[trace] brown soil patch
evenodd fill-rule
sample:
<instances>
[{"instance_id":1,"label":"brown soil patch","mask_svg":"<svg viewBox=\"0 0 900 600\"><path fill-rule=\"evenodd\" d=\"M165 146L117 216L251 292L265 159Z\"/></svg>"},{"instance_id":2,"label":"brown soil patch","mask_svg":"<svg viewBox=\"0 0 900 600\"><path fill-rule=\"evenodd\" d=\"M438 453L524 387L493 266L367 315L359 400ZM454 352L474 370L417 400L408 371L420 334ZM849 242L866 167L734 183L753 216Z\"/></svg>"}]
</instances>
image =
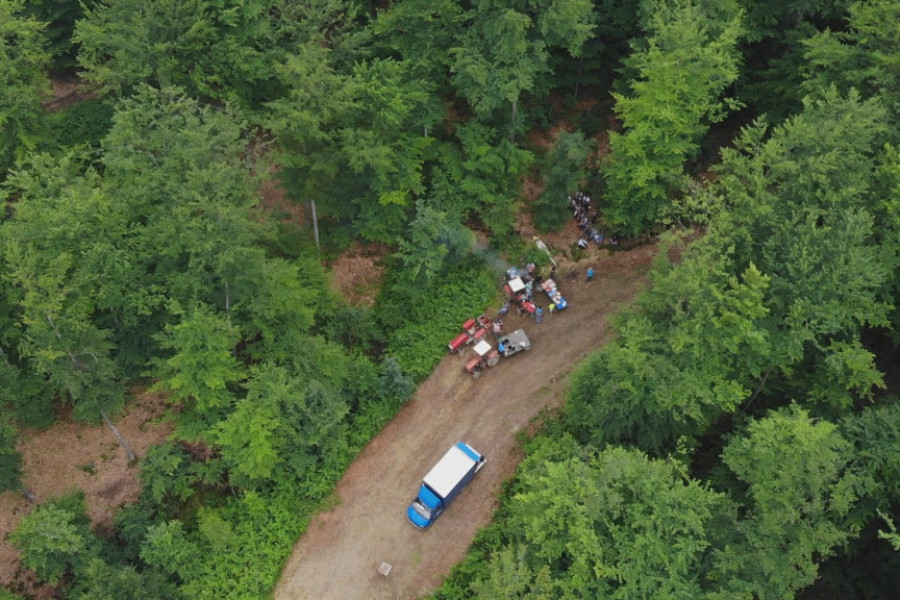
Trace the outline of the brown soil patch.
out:
<instances>
[{"instance_id":1,"label":"brown soil patch","mask_svg":"<svg viewBox=\"0 0 900 600\"><path fill-rule=\"evenodd\" d=\"M387 247L381 244L370 243L364 245L356 244L339 256L331 267L332 287L345 299L352 305L370 307L374 305L383 278L385 267L381 259L391 251Z\"/></svg>"},{"instance_id":2,"label":"brown soil patch","mask_svg":"<svg viewBox=\"0 0 900 600\"><path fill-rule=\"evenodd\" d=\"M73 422L70 418L64 418L46 431L24 431L19 449L23 456L25 485L36 495L36 504L77 489L84 491L88 513L95 529L105 529L110 526L117 509L127 502L137 501L142 486L138 478L139 464L129 465L125 450L119 445L112 432L105 424L96 426ZM150 447L162 443L171 432L171 424L156 422L165 410L165 401L161 394L135 390L135 396L128 404L123 413L111 417L136 454L141 458ZM0 586L27 590L33 598L53 598L54 589L47 586L36 589L27 573L20 570L19 553L6 540L6 535L35 507L20 494L8 492L0 496Z\"/></svg>"},{"instance_id":3,"label":"brown soil patch","mask_svg":"<svg viewBox=\"0 0 900 600\"><path fill-rule=\"evenodd\" d=\"M645 277L656 248L648 246L613 254L593 248L576 264L562 258L557 284L571 306L558 315L545 316L542 324L512 314L507 317L505 330L524 327L533 341L533 350L501 361L476 381L461 372L465 357L447 356L402 410L353 462L336 489L337 506L316 516L295 547L273 595L276 600L388 600L419 598L433 591L465 553L477 530L490 522L503 481L512 476L521 458L515 436L542 411L562 404L570 370L613 336L607 317L627 305L647 284ZM489 457L486 467L429 531L418 531L406 522L405 511L423 476L449 446L462 439ZM591 264L597 273L593 282L587 284L582 272ZM376 571L382 561L393 565L387 578ZM566 275L574 270L576 279Z\"/></svg>"},{"instance_id":4,"label":"brown soil patch","mask_svg":"<svg viewBox=\"0 0 900 600\"><path fill-rule=\"evenodd\" d=\"M276 163L269 168L267 177L263 181L260 188L260 209L266 214L271 215L283 223L294 224L299 227L303 225L305 221L304 207L289 199L286 194L278 175L280 168Z\"/></svg>"},{"instance_id":5,"label":"brown soil patch","mask_svg":"<svg viewBox=\"0 0 900 600\"><path fill-rule=\"evenodd\" d=\"M83 82L77 79L73 80L63 80L51 79L50 85L51 91L50 97L42 103L43 107L50 112L56 112L73 105L83 100L95 99L96 95L93 91L88 90Z\"/></svg>"}]
</instances>

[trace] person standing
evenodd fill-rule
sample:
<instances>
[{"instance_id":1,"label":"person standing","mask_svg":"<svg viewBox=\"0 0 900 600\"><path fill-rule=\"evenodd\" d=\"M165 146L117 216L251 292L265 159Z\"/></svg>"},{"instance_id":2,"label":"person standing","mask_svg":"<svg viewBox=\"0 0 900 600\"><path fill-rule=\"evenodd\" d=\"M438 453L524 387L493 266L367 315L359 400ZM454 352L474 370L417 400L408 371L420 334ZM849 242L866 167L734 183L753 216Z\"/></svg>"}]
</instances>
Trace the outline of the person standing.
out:
<instances>
[{"instance_id":1,"label":"person standing","mask_svg":"<svg viewBox=\"0 0 900 600\"><path fill-rule=\"evenodd\" d=\"M548 313L551 317L552 316L556 308L555 304L552 301L548 306Z\"/></svg>"},{"instance_id":2,"label":"person standing","mask_svg":"<svg viewBox=\"0 0 900 600\"><path fill-rule=\"evenodd\" d=\"M592 281L594 275L594 271L592 267L588 267L587 272L586 270L587 277L587 281L588 283Z\"/></svg>"},{"instance_id":3,"label":"person standing","mask_svg":"<svg viewBox=\"0 0 900 600\"><path fill-rule=\"evenodd\" d=\"M535 317L536 323L540 324L542 320L542 316L543 312L542 308L539 306L537 306L535 312Z\"/></svg>"}]
</instances>

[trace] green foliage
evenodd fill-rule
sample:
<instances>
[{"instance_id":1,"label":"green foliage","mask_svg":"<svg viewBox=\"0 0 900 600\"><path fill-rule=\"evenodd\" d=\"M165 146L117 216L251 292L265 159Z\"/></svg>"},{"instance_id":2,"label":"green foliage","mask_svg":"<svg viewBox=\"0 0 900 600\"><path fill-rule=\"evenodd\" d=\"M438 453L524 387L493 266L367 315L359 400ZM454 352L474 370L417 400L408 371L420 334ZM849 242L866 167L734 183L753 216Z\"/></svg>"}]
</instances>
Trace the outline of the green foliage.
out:
<instances>
[{"instance_id":1,"label":"green foliage","mask_svg":"<svg viewBox=\"0 0 900 600\"><path fill-rule=\"evenodd\" d=\"M448 84L451 59L449 50L455 42L464 20L464 14L457 0L407 0L393 3L384 10L379 11L374 25L375 41L384 45L400 55L409 66L411 74L434 87L430 110L437 111L443 109L444 100L435 93Z\"/></svg>"},{"instance_id":2,"label":"green foliage","mask_svg":"<svg viewBox=\"0 0 900 600\"><path fill-rule=\"evenodd\" d=\"M193 487L195 480L191 466L191 459L181 446L172 441L150 448L143 460L140 475L143 486L143 497L150 500L152 504L161 508L164 513L170 511L175 507L191 497L195 491Z\"/></svg>"},{"instance_id":3,"label":"green foliage","mask_svg":"<svg viewBox=\"0 0 900 600\"><path fill-rule=\"evenodd\" d=\"M25 567L34 571L40 580L55 584L74 567L87 563L92 553L96 551L94 540L85 511L83 493L44 503L25 516L9 537L11 543L22 552L22 562Z\"/></svg>"},{"instance_id":4,"label":"green foliage","mask_svg":"<svg viewBox=\"0 0 900 600\"><path fill-rule=\"evenodd\" d=\"M453 69L455 86L469 101L477 116L485 119L500 108L509 106L511 111L510 121L512 132L521 127L516 121L518 114L518 103L521 94L534 88L536 78L546 70L548 55L543 41L530 42L528 34L533 25L530 17L511 8L501 9L484 2L476 4L476 17L471 19L474 26L468 29L468 34L462 47L450 49L454 58Z\"/></svg>"},{"instance_id":5,"label":"green foliage","mask_svg":"<svg viewBox=\"0 0 900 600\"><path fill-rule=\"evenodd\" d=\"M444 212L436 210L423 200L417 203L416 218L410 225L409 239L400 242L399 257L402 263L402 271L413 284L431 281L445 273L467 256L474 243L474 234Z\"/></svg>"},{"instance_id":6,"label":"green foliage","mask_svg":"<svg viewBox=\"0 0 900 600\"><path fill-rule=\"evenodd\" d=\"M176 520L152 526L141 556L160 570L180 579L179 591L182 597L194 600L234 600L263 596L274 584L286 556L307 521L303 516L313 507L299 499L298 490L285 482L280 482L277 488L264 495L247 491L220 508L204 508L198 515L196 528L189 528Z\"/></svg>"},{"instance_id":7,"label":"green foliage","mask_svg":"<svg viewBox=\"0 0 900 600\"><path fill-rule=\"evenodd\" d=\"M58 72L64 71L75 66L75 54L72 42L72 37L76 21L83 17L83 3L76 0L29 0L25 8L26 12L39 22L47 24L44 31L46 49L52 58L54 70Z\"/></svg>"},{"instance_id":8,"label":"green foliage","mask_svg":"<svg viewBox=\"0 0 900 600\"><path fill-rule=\"evenodd\" d=\"M110 564L99 558L93 558L81 569L78 584L68 597L75 600L177 600L181 598L175 586L159 572L150 570L141 572L131 565Z\"/></svg>"},{"instance_id":9,"label":"green foliage","mask_svg":"<svg viewBox=\"0 0 900 600\"><path fill-rule=\"evenodd\" d=\"M860 525L875 517L876 510L885 510L900 499L900 446L897 442L900 437L900 406L894 397L889 403L867 408L857 414L844 418L840 424L842 434L854 447L850 460L849 469L858 476L856 491L861 500L855 504L854 521Z\"/></svg>"},{"instance_id":10,"label":"green foliage","mask_svg":"<svg viewBox=\"0 0 900 600\"><path fill-rule=\"evenodd\" d=\"M399 274L389 274L385 288L379 300L379 317L388 333L386 353L397 361L402 371L417 380L423 379L446 352L446 345L456 334L461 323L473 315L481 314L496 294L496 281L480 262L471 258L425 285L412 286ZM399 325L395 316L404 314L404 321Z\"/></svg>"},{"instance_id":11,"label":"green foliage","mask_svg":"<svg viewBox=\"0 0 900 600\"><path fill-rule=\"evenodd\" d=\"M445 209L461 217L476 214L491 233L494 240L501 243L513 234L515 219L515 199L520 195L521 181L533 161L533 156L530 152L517 147L508 140L501 138L498 131L484 126L476 122L471 122L457 130L457 135L462 144L462 156L449 152L441 157L441 172L437 174L435 183L436 199L441 201Z\"/></svg>"},{"instance_id":12,"label":"green foliage","mask_svg":"<svg viewBox=\"0 0 900 600\"><path fill-rule=\"evenodd\" d=\"M306 3L296 6L272 0L254 0L250 2L234 2L230 0L191 0L186 2L163 0L150 6L142 6L132 0L108 0L86 7L84 17L76 23L74 40L79 46L78 61L88 79L104 92L124 97L144 83L155 87L180 86L195 96L236 104L245 109L254 109L283 91L272 70L296 44L319 25L333 27L343 18L352 19L352 14L339 15L338 8L325 7L325 2ZM333 19L331 23L316 21Z\"/></svg>"},{"instance_id":13,"label":"green foliage","mask_svg":"<svg viewBox=\"0 0 900 600\"><path fill-rule=\"evenodd\" d=\"M612 448L598 454L581 448L565 437L560 440L541 439L530 448L529 457L522 463L512 495L507 501L503 531L507 541L501 550L492 552L484 565L475 571L470 587L475 598L624 598L643 597L666 598L714 598L715 582L705 581L704 566L721 533L721 527L731 519L731 506L726 497L686 478L680 466L672 461L651 461L638 452Z\"/></svg>"},{"instance_id":14,"label":"green foliage","mask_svg":"<svg viewBox=\"0 0 900 600\"><path fill-rule=\"evenodd\" d=\"M870 210L880 214L882 201L873 191L876 164L873 155L884 132L884 111L876 101L861 102L855 93L844 100L832 89L818 98L807 99L804 112L774 132L769 140L762 144L760 129L748 129L737 144L739 151L726 151L718 189L733 206L721 230L723 247L733 247L735 255L754 262L761 271L771 276L770 311L764 326L773 333L772 367L784 373L785 394L797 396L812 390L812 398L845 408L848 392L865 396L881 381L870 354L855 343L864 324L877 325L887 323L886 287L895 263L881 250ZM803 361L814 360L797 373L793 368ZM890 232L897 219L886 220ZM735 228L732 223L747 224Z\"/></svg>"},{"instance_id":15,"label":"green foliage","mask_svg":"<svg viewBox=\"0 0 900 600\"><path fill-rule=\"evenodd\" d=\"M586 162L595 145L579 131L573 132L561 131L547 157L546 182L540 196L535 202L532 210L536 224L541 231L559 230L571 216L567 201L570 194L583 187L587 174Z\"/></svg>"},{"instance_id":16,"label":"green foliage","mask_svg":"<svg viewBox=\"0 0 900 600\"><path fill-rule=\"evenodd\" d=\"M339 56L316 38L304 44L278 70L289 91L286 96L270 104L269 128L278 136L282 150L283 176L294 199L303 202L315 201L318 216L351 223L356 233L370 240L392 243L404 224L411 199L425 191L422 172L426 150L433 140L427 135L435 120L428 88L409 76L410 63L392 60L378 60L357 63L351 73L340 73L335 62Z\"/></svg>"},{"instance_id":17,"label":"green foliage","mask_svg":"<svg viewBox=\"0 0 900 600\"><path fill-rule=\"evenodd\" d=\"M624 133L611 132L609 163L603 172L606 179L608 204L603 210L604 220L626 235L636 236L651 229L667 211L670 195L681 191L684 185L683 164L698 151L700 139L710 124L722 120L731 104L721 99L722 94L738 75L738 59L736 44L741 31L739 16L722 17L721 21L710 20L703 7L689 3L674 3L653 14L650 36L644 46L637 45L625 64L637 74L629 83L629 94L616 94L616 114L623 123Z\"/></svg>"},{"instance_id":18,"label":"green foliage","mask_svg":"<svg viewBox=\"0 0 900 600\"><path fill-rule=\"evenodd\" d=\"M147 529L146 537L141 549L141 559L149 565L166 573L179 576L183 581L187 581L195 576L199 565L202 561L201 550L195 542L188 538L180 521L168 521L153 525Z\"/></svg>"},{"instance_id":19,"label":"green foliage","mask_svg":"<svg viewBox=\"0 0 900 600\"><path fill-rule=\"evenodd\" d=\"M578 56L585 41L589 38L594 27L593 3L582 0L567 0L549 3L516 2L511 5L483 0L473 3L473 7L466 15L469 25L458 39L458 46L451 48L453 83L482 122L490 122L491 117L501 109L509 109L508 126L510 141L523 129L519 113L519 102L524 93L545 92L548 86L541 83L549 70L549 48L563 48L572 56Z\"/></svg>"},{"instance_id":20,"label":"green foliage","mask_svg":"<svg viewBox=\"0 0 900 600\"><path fill-rule=\"evenodd\" d=\"M22 489L22 457L15 447L18 441L18 429L13 422L4 417L0 421L0 491L18 491Z\"/></svg>"},{"instance_id":21,"label":"green foliage","mask_svg":"<svg viewBox=\"0 0 900 600\"><path fill-rule=\"evenodd\" d=\"M900 535L897 534L897 529L893 522L882 513L878 513L886 522L888 528L888 532L879 531L879 539L886 539L894 549L900 552Z\"/></svg>"},{"instance_id":22,"label":"green foliage","mask_svg":"<svg viewBox=\"0 0 900 600\"><path fill-rule=\"evenodd\" d=\"M242 293L242 297L235 297L234 315L242 325L243 338L250 341L248 351L257 360L287 361L304 345L313 324L318 305L327 303L328 299L322 292L325 287L324 274L320 265L301 260L290 262L277 259L266 259L258 254L258 262L252 271L242 269L235 281L237 291Z\"/></svg>"},{"instance_id":23,"label":"green foliage","mask_svg":"<svg viewBox=\"0 0 900 600\"><path fill-rule=\"evenodd\" d=\"M623 316L619 326L621 340L589 358L572 376L572 387L564 418L581 439L601 446L607 443L633 444L654 454L673 450L678 438L699 436L723 414L735 410L751 391L754 379L760 376L773 342L762 326L769 311L765 304L770 282L753 264L737 277L729 272L734 268L727 257L695 247L678 266L668 267L662 262L653 275L654 287L639 300L640 312Z\"/></svg>"},{"instance_id":24,"label":"green foliage","mask_svg":"<svg viewBox=\"0 0 900 600\"><path fill-rule=\"evenodd\" d=\"M383 336L378 327L373 310L366 307L340 305L324 326L324 334L329 340L342 345L348 350L366 353L370 352L374 346Z\"/></svg>"},{"instance_id":25,"label":"green foliage","mask_svg":"<svg viewBox=\"0 0 900 600\"><path fill-rule=\"evenodd\" d=\"M850 446L832 423L814 421L800 407L792 406L750 424L746 435L732 440L722 454L723 461L743 485L738 493L744 499L746 515L739 527L740 541L717 549L715 573L734 593L759 598L789 598L799 589L815 581L818 561L830 555L856 531L846 526L845 519L854 500L855 476L848 472Z\"/></svg>"},{"instance_id":26,"label":"green foliage","mask_svg":"<svg viewBox=\"0 0 900 600\"><path fill-rule=\"evenodd\" d=\"M42 35L45 25L33 18L25 15L25 3L21 0L1 0L0 5L0 181L17 158L23 157L27 151L37 147L41 133L41 99L49 90L49 83L44 72L50 58L44 47Z\"/></svg>"},{"instance_id":27,"label":"green foliage","mask_svg":"<svg viewBox=\"0 0 900 600\"><path fill-rule=\"evenodd\" d=\"M249 383L246 397L239 401L234 410L213 429L212 438L220 448L225 462L231 470L232 481L242 487L250 487L286 477L301 479L325 456L331 452L339 454L346 443L342 423L347 411L347 405L337 386L339 378L329 379L330 386L312 377L311 373L293 372L281 367L265 365L256 369ZM288 468L288 473L274 473L283 465Z\"/></svg>"},{"instance_id":28,"label":"green foliage","mask_svg":"<svg viewBox=\"0 0 900 600\"><path fill-rule=\"evenodd\" d=\"M158 362L156 371L160 378L155 387L169 392L168 402L185 404L179 427L179 434L185 439L196 439L207 427L218 419L234 402L233 386L241 379L242 373L232 351L239 338L237 330L224 318L212 313L208 308L200 306L184 316L179 324L167 328L165 335L160 336L160 347L172 351L171 356Z\"/></svg>"},{"instance_id":29,"label":"green foliage","mask_svg":"<svg viewBox=\"0 0 900 600\"><path fill-rule=\"evenodd\" d=\"M53 152L60 148L71 148L79 146L87 146L98 148L102 140L108 132L112 124L114 108L110 102L98 99L80 100L73 105L62 110L46 115L47 125L46 141L41 145L48 152Z\"/></svg>"},{"instance_id":30,"label":"green foliage","mask_svg":"<svg viewBox=\"0 0 900 600\"><path fill-rule=\"evenodd\" d=\"M381 366L381 375L379 379L380 395L385 401L394 403L399 406L411 397L416 389L415 382L407 375L403 373L397 360L390 356L386 357Z\"/></svg>"},{"instance_id":31,"label":"green foliage","mask_svg":"<svg viewBox=\"0 0 900 600\"><path fill-rule=\"evenodd\" d=\"M30 360L30 368L46 379L45 389L75 403L76 416L96 420L99 411L113 411L124 402L124 388L120 370L114 359L112 332L92 319L94 312L112 309L117 300L109 296L121 281L116 253L111 250L124 227L123 211L98 188L94 177L77 178L64 188L59 180L71 172L66 158L58 165L50 165L47 157L36 157L33 164L38 172L47 174L47 180L26 172L9 180L21 193L14 219L4 223L0 236L4 247L4 274L15 288L23 327L18 352Z\"/></svg>"},{"instance_id":32,"label":"green foliage","mask_svg":"<svg viewBox=\"0 0 900 600\"><path fill-rule=\"evenodd\" d=\"M813 92L833 84L846 93L852 87L868 96L879 95L894 115L900 114L900 104L897 100L900 89L900 40L898 26L900 7L892 0L868 0L849 4L849 31L841 32L823 31L803 41L806 59L804 89Z\"/></svg>"}]
</instances>

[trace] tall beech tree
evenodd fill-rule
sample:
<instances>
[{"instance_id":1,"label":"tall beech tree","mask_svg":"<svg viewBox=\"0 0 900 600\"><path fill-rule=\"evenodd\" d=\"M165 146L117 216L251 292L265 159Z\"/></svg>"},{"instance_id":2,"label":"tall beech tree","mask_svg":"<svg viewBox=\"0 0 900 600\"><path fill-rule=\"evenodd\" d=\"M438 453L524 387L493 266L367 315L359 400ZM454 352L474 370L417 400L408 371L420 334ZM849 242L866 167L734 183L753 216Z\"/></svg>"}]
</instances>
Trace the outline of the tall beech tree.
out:
<instances>
[{"instance_id":1,"label":"tall beech tree","mask_svg":"<svg viewBox=\"0 0 900 600\"><path fill-rule=\"evenodd\" d=\"M842 97L833 91L807 102L806 110L764 139L761 127L747 128L732 150L726 151L715 189L730 210L719 212L704 237L689 248L680 266L665 266L654 275L654 287L638 304L637 314L623 318L621 341L594 357L575 376L567 417L583 438L598 442L629 442L651 452L671 451L680 435L695 439L724 414L776 405L792 396L811 405L821 414L842 415L857 398L868 398L883 383L872 353L862 345L862 327L887 325L897 254L882 249L867 206L881 214L875 153L884 130L885 113L876 102ZM896 216L885 219L889 232L895 231Z\"/></svg>"},{"instance_id":2,"label":"tall beech tree","mask_svg":"<svg viewBox=\"0 0 900 600\"><path fill-rule=\"evenodd\" d=\"M867 397L881 381L870 352L860 346L861 327L887 325L897 256L881 247L883 235L872 219L884 211L876 154L885 135L885 110L875 100L863 101L854 92L844 99L832 88L818 97L806 99L804 112L784 124L765 142L760 128L748 128L736 145L738 149L725 151L718 188L731 207L726 221L744 225L718 228L722 247L732 246L744 262L751 261L772 280L765 328L772 332L773 361L764 371L778 377L767 381L765 375L758 384L799 399L807 395L828 410L845 409L853 396ZM896 230L896 216L883 220L888 232Z\"/></svg>"},{"instance_id":3,"label":"tall beech tree","mask_svg":"<svg viewBox=\"0 0 900 600\"><path fill-rule=\"evenodd\" d=\"M661 3L650 22L647 39L634 42L632 54L625 60L626 72L635 74L627 83L629 92L614 94L616 115L622 121L623 131L610 133L610 154L603 173L606 180L607 196L603 214L609 225L624 234L635 236L650 230L666 213L671 194L678 193L684 186L684 163L698 152L700 140L710 125L723 119L732 104L722 99L722 94L737 77L739 57L736 45L742 31L739 15L722 16L720 21L712 20L702 5L689 2Z\"/></svg>"},{"instance_id":4,"label":"tall beech tree","mask_svg":"<svg viewBox=\"0 0 900 600\"><path fill-rule=\"evenodd\" d=\"M546 183L540 196L534 203L533 210L536 222L541 227L548 230L558 230L572 216L569 207L561 200L580 188L587 178L588 172L587 158L596 146L579 131L561 131L555 141L545 160L547 165L546 170L547 174Z\"/></svg>"},{"instance_id":5,"label":"tall beech tree","mask_svg":"<svg viewBox=\"0 0 900 600\"><path fill-rule=\"evenodd\" d=\"M43 32L46 25L27 15L23 0L0 0L0 181L17 158L23 157L27 151L35 149L40 139L42 123L40 102L49 92L49 81L45 72L51 57L44 48Z\"/></svg>"},{"instance_id":6,"label":"tall beech tree","mask_svg":"<svg viewBox=\"0 0 900 600\"><path fill-rule=\"evenodd\" d=\"M424 192L423 169L427 149L434 140L428 135L437 117L429 107L429 85L409 76L410 63L391 59L360 61L349 72L341 71L335 61L337 53L319 39L304 44L278 70L289 92L285 97L271 103L269 126L279 138L282 148L283 177L296 201L315 204L317 216L342 223L364 238L385 242L394 240L403 227L414 198Z\"/></svg>"},{"instance_id":7,"label":"tall beech tree","mask_svg":"<svg viewBox=\"0 0 900 600\"><path fill-rule=\"evenodd\" d=\"M688 254L680 265L659 270L653 275L654 287L640 299L636 313L624 315L619 326L621 341L590 357L573 375L572 390L566 409L566 420L582 439L600 445L608 443L634 444L647 452L664 454L675 449L676 439L694 440L722 415L735 411L753 391L754 382L762 375L774 343L762 324L769 311L765 304L771 281L752 264L742 273L733 274L734 264L726 255L700 248Z\"/></svg>"},{"instance_id":8,"label":"tall beech tree","mask_svg":"<svg viewBox=\"0 0 900 600\"><path fill-rule=\"evenodd\" d=\"M795 592L816 580L817 561L834 553L856 530L846 520L855 497L856 476L848 469L851 448L833 423L816 421L796 405L772 413L748 426L746 434L732 439L722 454L722 460L742 484L735 495L743 502L742 518L738 528L740 540L716 549L716 579L725 583L726 588L737 596L767 599L791 597Z\"/></svg>"},{"instance_id":9,"label":"tall beech tree","mask_svg":"<svg viewBox=\"0 0 900 600\"><path fill-rule=\"evenodd\" d=\"M507 513L509 541L503 550L494 553L485 569L477 575L471 586L476 598L638 598L716 598L722 582L706 578L705 567L733 517L733 505L726 496L686 477L677 461L651 460L639 452L615 447L599 452L579 447L565 437L560 441L541 440L521 466Z\"/></svg>"},{"instance_id":10,"label":"tall beech tree","mask_svg":"<svg viewBox=\"0 0 900 600\"><path fill-rule=\"evenodd\" d=\"M484 122L492 122L491 117L500 110L506 111L508 116L500 122L505 122L511 142L522 129L519 111L519 104L523 94L540 91L543 96L549 87L541 81L549 72L549 48L563 48L573 57L579 56L583 45L593 30L595 17L591 3L584 0L565 0L548 4L526 0L519 0L511 4L489 0L476 0L466 17L470 25L458 41L459 45L451 49L453 82L460 94L467 99L478 118Z\"/></svg>"},{"instance_id":11,"label":"tall beech tree","mask_svg":"<svg viewBox=\"0 0 900 600\"><path fill-rule=\"evenodd\" d=\"M180 323L167 327L166 332L159 335L161 348L172 352L169 357L157 361L155 372L160 378L156 386L170 393L167 399L173 403L184 403L184 409L181 413L178 433L183 439L194 440L202 439L209 428L223 418L231 409L235 401L236 385L242 377L242 369L232 353L240 338L239 330L223 316L216 314L207 307L201 305L185 314Z\"/></svg>"},{"instance_id":12,"label":"tall beech tree","mask_svg":"<svg viewBox=\"0 0 900 600\"><path fill-rule=\"evenodd\" d=\"M34 184L42 177L27 175L9 182L22 194L16 208L15 217L4 224L0 237L5 245L5 276L16 288L23 329L18 352L30 360L30 369L44 377L43 392L59 396L64 402L73 402L76 417L92 420L102 416L133 460L133 452L107 415L123 406L125 398L124 375L115 357L115 339L112 331L94 318L97 313L121 313L120 295L123 275L127 276L127 258L118 251L125 221L121 205L109 202L94 176L75 177L69 186L55 190L59 195L42 193L42 186ZM70 172L64 164L54 174Z\"/></svg>"},{"instance_id":13,"label":"tall beech tree","mask_svg":"<svg viewBox=\"0 0 900 600\"><path fill-rule=\"evenodd\" d=\"M833 84L846 92L851 86L867 96L878 94L894 115L900 114L900 66L900 25L900 6L892 0L869 0L848 4L849 31L825 31L803 40L804 56L807 62L803 70L806 77L803 86L805 90L812 91Z\"/></svg>"},{"instance_id":14,"label":"tall beech tree","mask_svg":"<svg viewBox=\"0 0 900 600\"><path fill-rule=\"evenodd\" d=\"M145 7L131 0L104 0L86 6L84 17L77 21L73 39L79 45L78 60L86 78L103 92L117 96L128 96L142 84L160 88L179 86L193 96L232 104L236 108L252 114L266 102L281 95L283 90L273 68L312 32L328 32L336 38L341 38L341 20L354 17L351 5L324 0L292 4L278 0L252 0L248 2L229 0L164 0Z\"/></svg>"}]
</instances>

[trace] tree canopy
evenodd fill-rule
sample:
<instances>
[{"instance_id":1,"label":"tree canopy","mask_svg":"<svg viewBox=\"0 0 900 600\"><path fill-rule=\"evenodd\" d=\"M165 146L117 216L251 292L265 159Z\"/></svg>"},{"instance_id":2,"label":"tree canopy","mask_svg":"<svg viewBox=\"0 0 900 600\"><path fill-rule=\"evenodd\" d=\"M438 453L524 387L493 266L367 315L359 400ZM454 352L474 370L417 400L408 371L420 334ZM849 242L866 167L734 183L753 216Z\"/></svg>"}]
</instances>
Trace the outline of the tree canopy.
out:
<instances>
[{"instance_id":1,"label":"tree canopy","mask_svg":"<svg viewBox=\"0 0 900 600\"><path fill-rule=\"evenodd\" d=\"M900 587L896 529L900 490L897 346L900 342L900 121L897 0L553 0L392 0L277 0L93 1L0 0L0 439L0 490L26 493L19 436L52 423L65 405L76 419L107 424L130 451L114 422L138 384L164 396L174 435L138 458L144 492L105 530L91 531L79 495L49 500L36 507L9 536L38 580L56 584L61 598L236 599L268 595L293 542L356 454L398 410L436 365L459 322L500 302L491 261L529 262L535 230L574 237L564 260L577 264L579 236L606 241L590 252L618 252L647 241L659 244L649 290L615 316L616 339L574 369L564 407L542 423L490 526L436 598L812 598L837 580L846 597L889 598ZM366 303L352 304L333 291L331 265L340 253L359 244L376 249L384 271ZM569 198L580 190L594 197L575 234Z\"/></svg>"}]
</instances>

